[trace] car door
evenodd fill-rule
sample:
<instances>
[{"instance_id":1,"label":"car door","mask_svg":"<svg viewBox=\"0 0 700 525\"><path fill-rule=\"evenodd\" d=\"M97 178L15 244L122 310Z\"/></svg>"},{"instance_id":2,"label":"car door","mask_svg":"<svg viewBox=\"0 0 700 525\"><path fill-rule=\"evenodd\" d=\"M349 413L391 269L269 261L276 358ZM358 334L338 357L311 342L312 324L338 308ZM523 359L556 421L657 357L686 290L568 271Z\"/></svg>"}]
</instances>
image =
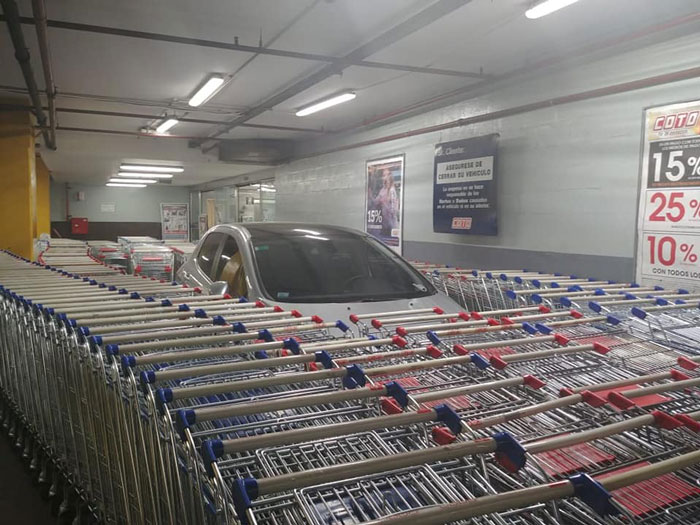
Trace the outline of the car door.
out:
<instances>
[{"instance_id":1,"label":"car door","mask_svg":"<svg viewBox=\"0 0 700 525\"><path fill-rule=\"evenodd\" d=\"M186 265L182 267L181 274L182 280L189 285L194 286L198 286L203 289L208 290L210 285L215 281L214 277L222 247L228 235L224 233L216 231L212 231L205 236L200 242L198 248Z\"/></svg>"}]
</instances>

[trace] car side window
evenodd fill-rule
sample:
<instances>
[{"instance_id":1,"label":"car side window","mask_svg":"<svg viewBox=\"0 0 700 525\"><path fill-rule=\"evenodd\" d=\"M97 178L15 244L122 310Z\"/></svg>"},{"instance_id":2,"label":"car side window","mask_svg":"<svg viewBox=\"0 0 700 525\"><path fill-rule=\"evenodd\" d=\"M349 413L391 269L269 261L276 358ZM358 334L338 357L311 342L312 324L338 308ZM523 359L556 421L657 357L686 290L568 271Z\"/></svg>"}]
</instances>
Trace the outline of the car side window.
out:
<instances>
[{"instance_id":1,"label":"car side window","mask_svg":"<svg viewBox=\"0 0 700 525\"><path fill-rule=\"evenodd\" d=\"M226 235L218 232L213 232L206 237L197 255L196 262L201 271L213 281L215 281L213 270L215 270L214 262L219 248Z\"/></svg>"},{"instance_id":2,"label":"car side window","mask_svg":"<svg viewBox=\"0 0 700 525\"><path fill-rule=\"evenodd\" d=\"M221 253L217 262L214 274L213 281L227 281L230 295L238 297L247 295L247 286L243 261L242 254L235 239L231 236L227 234Z\"/></svg>"}]
</instances>

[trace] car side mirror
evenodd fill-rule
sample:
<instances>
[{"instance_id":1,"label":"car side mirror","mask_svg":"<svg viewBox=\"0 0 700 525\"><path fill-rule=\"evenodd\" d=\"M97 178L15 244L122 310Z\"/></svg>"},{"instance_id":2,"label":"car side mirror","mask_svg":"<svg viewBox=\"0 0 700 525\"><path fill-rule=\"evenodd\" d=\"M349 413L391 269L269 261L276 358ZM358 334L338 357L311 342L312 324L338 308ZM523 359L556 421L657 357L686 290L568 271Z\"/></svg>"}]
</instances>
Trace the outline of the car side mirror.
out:
<instances>
[{"instance_id":1,"label":"car side mirror","mask_svg":"<svg viewBox=\"0 0 700 525\"><path fill-rule=\"evenodd\" d=\"M224 295L228 293L229 287L228 283L225 281L215 281L210 287L209 291L210 295Z\"/></svg>"}]
</instances>

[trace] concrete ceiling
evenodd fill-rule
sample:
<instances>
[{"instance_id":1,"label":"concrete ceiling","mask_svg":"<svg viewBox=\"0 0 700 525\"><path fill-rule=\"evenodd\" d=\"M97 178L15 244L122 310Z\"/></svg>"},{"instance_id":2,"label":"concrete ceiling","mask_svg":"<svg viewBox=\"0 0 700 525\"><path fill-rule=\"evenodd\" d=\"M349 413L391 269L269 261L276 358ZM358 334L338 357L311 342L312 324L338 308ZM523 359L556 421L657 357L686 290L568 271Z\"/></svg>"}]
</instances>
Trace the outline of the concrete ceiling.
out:
<instances>
[{"instance_id":1,"label":"concrete ceiling","mask_svg":"<svg viewBox=\"0 0 700 525\"><path fill-rule=\"evenodd\" d=\"M417 0L206 0L120 0L47 2L48 30L59 112L56 151L41 150L57 181L104 183L124 160L179 162L187 171L173 183L190 185L250 172L265 166L219 162L212 141L203 140L222 130L218 125L250 113L255 115L223 134L219 138L274 138L301 141L344 129L351 129L431 98L560 57L583 52L603 42L674 28L688 31L700 24L700 7L696 0L583 0L557 13L535 21L523 17L530 0L439 0L451 5L444 16L436 16L397 38L376 39L436 3ZM276 51L341 57L371 42L370 53L305 86L306 79L328 65L328 61L254 53L249 49L220 49L210 42L267 48ZM0 28L0 98L17 100L25 104L24 82L6 29ZM214 72L230 75L230 81L213 99L195 111L187 106L187 99L206 76ZM354 89L359 96L352 102L303 118L294 115L299 107L343 89ZM170 131L174 137L157 138L130 136L165 112L198 122L182 122ZM106 27L210 41L208 46L103 33ZM34 25L22 24L39 86L44 86ZM32 17L31 0L17 0L21 16ZM268 108L262 104L292 86L300 86ZM52 21L98 26L65 28L50 25ZM412 72L401 69L406 66L452 71ZM205 148L192 147L192 137Z\"/></svg>"}]
</instances>

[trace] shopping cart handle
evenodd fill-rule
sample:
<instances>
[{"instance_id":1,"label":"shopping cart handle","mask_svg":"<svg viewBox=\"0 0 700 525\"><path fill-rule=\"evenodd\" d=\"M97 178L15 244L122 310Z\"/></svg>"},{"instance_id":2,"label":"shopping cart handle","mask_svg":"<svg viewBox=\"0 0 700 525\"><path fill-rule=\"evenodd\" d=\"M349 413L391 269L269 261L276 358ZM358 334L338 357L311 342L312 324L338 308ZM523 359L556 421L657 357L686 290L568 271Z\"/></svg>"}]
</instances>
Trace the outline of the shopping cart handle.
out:
<instances>
[{"instance_id":1,"label":"shopping cart handle","mask_svg":"<svg viewBox=\"0 0 700 525\"><path fill-rule=\"evenodd\" d=\"M602 485L587 474L578 474L568 478L573 487L575 496L584 502L600 516L615 515L620 511L611 503L612 496Z\"/></svg>"},{"instance_id":2,"label":"shopping cart handle","mask_svg":"<svg viewBox=\"0 0 700 525\"><path fill-rule=\"evenodd\" d=\"M358 365L354 364L346 367L345 370L346 372L342 380L343 386L348 389L353 389L359 386L365 386L367 378L362 368Z\"/></svg>"},{"instance_id":3,"label":"shopping cart handle","mask_svg":"<svg viewBox=\"0 0 700 525\"><path fill-rule=\"evenodd\" d=\"M434 313L438 315L441 315L445 313L443 309L439 307L434 307L433 310Z\"/></svg>"},{"instance_id":4,"label":"shopping cart handle","mask_svg":"<svg viewBox=\"0 0 700 525\"><path fill-rule=\"evenodd\" d=\"M396 381L390 381L384 385L388 396L392 397L401 408L406 408L409 403L408 393L401 384Z\"/></svg>"},{"instance_id":5,"label":"shopping cart handle","mask_svg":"<svg viewBox=\"0 0 700 525\"><path fill-rule=\"evenodd\" d=\"M436 332L431 330L426 333L427 338L435 345L440 345L441 341L439 337L437 336Z\"/></svg>"},{"instance_id":6,"label":"shopping cart handle","mask_svg":"<svg viewBox=\"0 0 700 525\"><path fill-rule=\"evenodd\" d=\"M561 288L561 286L558 282L554 281L553 280L550 284L550 287L553 288Z\"/></svg>"},{"instance_id":7,"label":"shopping cart handle","mask_svg":"<svg viewBox=\"0 0 700 525\"><path fill-rule=\"evenodd\" d=\"M634 300L639 299L637 298L639 297L634 294L629 293L625 293L623 297L627 300Z\"/></svg>"},{"instance_id":8,"label":"shopping cart handle","mask_svg":"<svg viewBox=\"0 0 700 525\"><path fill-rule=\"evenodd\" d=\"M218 439L208 439L203 442L201 451L204 458L205 468L208 475L212 477L215 475L212 467L212 464L218 460L218 458L222 457L224 453L224 449L223 442ZM250 498L248 501L248 506L250 506ZM242 518L241 514L238 518ZM257 497L257 495L253 497Z\"/></svg>"},{"instance_id":9,"label":"shopping cart handle","mask_svg":"<svg viewBox=\"0 0 700 525\"><path fill-rule=\"evenodd\" d=\"M677 292L679 294L689 294L690 292L688 290L684 289L678 289Z\"/></svg>"},{"instance_id":10,"label":"shopping cart handle","mask_svg":"<svg viewBox=\"0 0 700 525\"><path fill-rule=\"evenodd\" d=\"M574 285L567 288L568 293L569 292L574 292L583 291L583 289L581 286L577 285Z\"/></svg>"},{"instance_id":11,"label":"shopping cart handle","mask_svg":"<svg viewBox=\"0 0 700 525\"><path fill-rule=\"evenodd\" d=\"M433 345L428 345L426 348L426 354L431 357L436 359L442 357L443 353L440 349Z\"/></svg>"},{"instance_id":12,"label":"shopping cart handle","mask_svg":"<svg viewBox=\"0 0 700 525\"><path fill-rule=\"evenodd\" d=\"M535 323L535 328L541 333L548 335L553 331L553 329L546 325L542 323Z\"/></svg>"},{"instance_id":13,"label":"shopping cart handle","mask_svg":"<svg viewBox=\"0 0 700 525\"><path fill-rule=\"evenodd\" d=\"M686 357L681 356L677 360L678 365L687 370L693 370L697 369L700 365L691 359Z\"/></svg>"},{"instance_id":14,"label":"shopping cart handle","mask_svg":"<svg viewBox=\"0 0 700 525\"><path fill-rule=\"evenodd\" d=\"M514 290L507 290L506 292L506 296L511 299L513 300L517 300L517 295Z\"/></svg>"},{"instance_id":15,"label":"shopping cart handle","mask_svg":"<svg viewBox=\"0 0 700 525\"><path fill-rule=\"evenodd\" d=\"M324 366L325 369L329 369L333 367L333 360L331 356L327 351L323 350L324 351L318 351L314 353L315 358L315 362L320 363Z\"/></svg>"},{"instance_id":16,"label":"shopping cart handle","mask_svg":"<svg viewBox=\"0 0 700 525\"><path fill-rule=\"evenodd\" d=\"M541 295L539 294L532 294L530 297L533 302L539 304L543 302L543 299Z\"/></svg>"},{"instance_id":17,"label":"shopping cart handle","mask_svg":"<svg viewBox=\"0 0 700 525\"><path fill-rule=\"evenodd\" d=\"M479 354L477 353L472 353L470 357L472 363L478 368L483 370L491 366L488 360ZM455 348L459 346L466 352L466 350L460 345L455 345ZM455 352L459 354L461 352L457 351ZM464 353L459 355L465 355Z\"/></svg>"},{"instance_id":18,"label":"shopping cart handle","mask_svg":"<svg viewBox=\"0 0 700 525\"><path fill-rule=\"evenodd\" d=\"M632 407L636 406L636 403L622 394L618 392L612 391L607 396L608 401L616 407L622 410L626 410Z\"/></svg>"},{"instance_id":19,"label":"shopping cart handle","mask_svg":"<svg viewBox=\"0 0 700 525\"><path fill-rule=\"evenodd\" d=\"M672 430L684 426L684 423L673 416L667 413L660 410L654 410L650 413L654 418L654 424L658 427L667 430Z\"/></svg>"},{"instance_id":20,"label":"shopping cart handle","mask_svg":"<svg viewBox=\"0 0 700 525\"><path fill-rule=\"evenodd\" d=\"M604 289L598 288L599 289L595 289L594 294L595 295L607 295L607 293Z\"/></svg>"},{"instance_id":21,"label":"shopping cart handle","mask_svg":"<svg viewBox=\"0 0 700 525\"><path fill-rule=\"evenodd\" d=\"M675 415L676 420L680 421L685 427L696 433L700 433L700 423L691 417L685 414L681 414L679 415Z\"/></svg>"},{"instance_id":22,"label":"shopping cart handle","mask_svg":"<svg viewBox=\"0 0 700 525\"><path fill-rule=\"evenodd\" d=\"M647 313L644 309L638 307L634 307L631 309L631 313L636 317L642 320L646 318L648 314Z\"/></svg>"},{"instance_id":23,"label":"shopping cart handle","mask_svg":"<svg viewBox=\"0 0 700 525\"><path fill-rule=\"evenodd\" d=\"M184 440L185 438L185 430L189 428L196 423L196 414L194 410L190 409L181 409L177 411L175 423L176 423L176 428L181 439Z\"/></svg>"},{"instance_id":24,"label":"shopping cart handle","mask_svg":"<svg viewBox=\"0 0 700 525\"><path fill-rule=\"evenodd\" d=\"M678 305L687 304L687 302L681 299L678 299L674 301L674 304Z\"/></svg>"},{"instance_id":25,"label":"shopping cart handle","mask_svg":"<svg viewBox=\"0 0 700 525\"><path fill-rule=\"evenodd\" d=\"M445 424L453 434L458 435L462 430L462 426L461 419L457 413L447 404L439 404L434 409L437 415L437 420Z\"/></svg>"},{"instance_id":26,"label":"shopping cart handle","mask_svg":"<svg viewBox=\"0 0 700 525\"><path fill-rule=\"evenodd\" d=\"M601 313L602 307L599 302L591 301L588 303L589 309L597 313Z\"/></svg>"},{"instance_id":27,"label":"shopping cart handle","mask_svg":"<svg viewBox=\"0 0 700 525\"><path fill-rule=\"evenodd\" d=\"M340 329L341 331L345 333L349 331L349 327L342 321L341 320L337 320L335 324L336 328Z\"/></svg>"},{"instance_id":28,"label":"shopping cart handle","mask_svg":"<svg viewBox=\"0 0 700 525\"><path fill-rule=\"evenodd\" d=\"M529 334L534 335L538 332L537 328L530 323L526 322L525 322L523 323L522 324L522 329L523 329L529 333Z\"/></svg>"},{"instance_id":29,"label":"shopping cart handle","mask_svg":"<svg viewBox=\"0 0 700 525\"><path fill-rule=\"evenodd\" d=\"M528 375L523 376L523 383L531 388L535 389L539 389L545 386L547 384L538 378L532 375L528 374Z\"/></svg>"},{"instance_id":30,"label":"shopping cart handle","mask_svg":"<svg viewBox=\"0 0 700 525\"><path fill-rule=\"evenodd\" d=\"M532 279L531 282L536 288L540 288L542 284L540 280L538 279Z\"/></svg>"},{"instance_id":31,"label":"shopping cart handle","mask_svg":"<svg viewBox=\"0 0 700 525\"><path fill-rule=\"evenodd\" d=\"M299 344L297 340L293 337L289 337L283 341L283 348L291 351L294 355L298 355L302 352Z\"/></svg>"},{"instance_id":32,"label":"shopping cart handle","mask_svg":"<svg viewBox=\"0 0 700 525\"><path fill-rule=\"evenodd\" d=\"M501 358L497 356L492 356L489 360L490 364L495 368L499 370L501 370L505 368L508 364L508 363Z\"/></svg>"},{"instance_id":33,"label":"shopping cart handle","mask_svg":"<svg viewBox=\"0 0 700 525\"><path fill-rule=\"evenodd\" d=\"M495 455L497 462L507 470L513 473L518 471L526 465L526 452L523 446L510 434L506 432L499 432L492 435L496 445Z\"/></svg>"}]
</instances>

